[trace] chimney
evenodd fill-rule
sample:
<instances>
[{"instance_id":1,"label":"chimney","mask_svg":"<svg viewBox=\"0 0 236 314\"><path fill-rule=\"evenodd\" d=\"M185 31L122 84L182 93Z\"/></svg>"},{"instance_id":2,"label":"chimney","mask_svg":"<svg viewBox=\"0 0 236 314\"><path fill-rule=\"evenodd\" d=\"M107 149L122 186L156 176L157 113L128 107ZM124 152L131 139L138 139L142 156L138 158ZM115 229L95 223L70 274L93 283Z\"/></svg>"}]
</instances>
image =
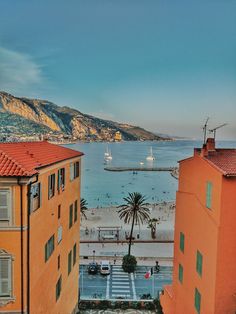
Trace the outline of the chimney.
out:
<instances>
[{"instance_id":1,"label":"chimney","mask_svg":"<svg viewBox=\"0 0 236 314\"><path fill-rule=\"evenodd\" d=\"M207 156L208 156L208 152L212 152L215 151L215 139L213 138L208 138L205 144L203 144L203 146L201 150L201 155L202 157Z\"/></svg>"}]
</instances>

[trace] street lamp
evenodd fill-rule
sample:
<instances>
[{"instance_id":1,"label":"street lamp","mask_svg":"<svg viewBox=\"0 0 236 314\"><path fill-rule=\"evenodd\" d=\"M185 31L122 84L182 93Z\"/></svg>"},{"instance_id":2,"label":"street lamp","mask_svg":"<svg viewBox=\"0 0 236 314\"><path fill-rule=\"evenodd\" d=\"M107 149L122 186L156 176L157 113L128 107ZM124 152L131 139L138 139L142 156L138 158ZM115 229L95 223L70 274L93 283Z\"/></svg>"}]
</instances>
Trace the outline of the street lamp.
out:
<instances>
[{"instance_id":1,"label":"street lamp","mask_svg":"<svg viewBox=\"0 0 236 314\"><path fill-rule=\"evenodd\" d=\"M95 261L95 250L93 250L93 264Z\"/></svg>"}]
</instances>

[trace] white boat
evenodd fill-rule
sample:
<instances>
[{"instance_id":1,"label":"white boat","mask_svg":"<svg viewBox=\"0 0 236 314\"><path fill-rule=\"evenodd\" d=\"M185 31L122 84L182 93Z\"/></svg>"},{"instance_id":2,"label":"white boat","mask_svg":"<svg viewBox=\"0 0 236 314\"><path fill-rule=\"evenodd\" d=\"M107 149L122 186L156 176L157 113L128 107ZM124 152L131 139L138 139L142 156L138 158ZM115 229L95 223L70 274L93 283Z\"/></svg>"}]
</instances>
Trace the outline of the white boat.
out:
<instances>
[{"instance_id":1,"label":"white boat","mask_svg":"<svg viewBox=\"0 0 236 314\"><path fill-rule=\"evenodd\" d=\"M153 156L152 147L150 149L150 156L149 154L146 158L147 161L151 161L155 160L155 157Z\"/></svg>"},{"instance_id":2,"label":"white boat","mask_svg":"<svg viewBox=\"0 0 236 314\"><path fill-rule=\"evenodd\" d=\"M111 150L108 149L108 147L107 145L107 149L105 153L104 152L104 157L105 161L112 160L112 157Z\"/></svg>"}]
</instances>

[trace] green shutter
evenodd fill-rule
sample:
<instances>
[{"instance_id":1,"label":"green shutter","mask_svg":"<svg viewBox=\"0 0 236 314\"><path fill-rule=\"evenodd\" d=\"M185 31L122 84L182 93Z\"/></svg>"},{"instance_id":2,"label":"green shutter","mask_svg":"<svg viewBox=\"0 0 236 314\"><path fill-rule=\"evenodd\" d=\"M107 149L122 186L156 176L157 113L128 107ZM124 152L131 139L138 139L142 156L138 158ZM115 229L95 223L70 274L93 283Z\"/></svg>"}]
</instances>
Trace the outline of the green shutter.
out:
<instances>
[{"instance_id":1,"label":"green shutter","mask_svg":"<svg viewBox=\"0 0 236 314\"><path fill-rule=\"evenodd\" d=\"M199 289L195 288L195 308L197 311L197 313L200 313L201 301L201 295L198 290Z\"/></svg>"},{"instance_id":2,"label":"green shutter","mask_svg":"<svg viewBox=\"0 0 236 314\"><path fill-rule=\"evenodd\" d=\"M183 281L183 267L180 263L179 265L179 272L178 277L180 282L182 283Z\"/></svg>"},{"instance_id":3,"label":"green shutter","mask_svg":"<svg viewBox=\"0 0 236 314\"><path fill-rule=\"evenodd\" d=\"M197 250L196 265L196 269L199 275L201 276L202 274L202 262L203 258L201 253L198 251Z\"/></svg>"},{"instance_id":4,"label":"green shutter","mask_svg":"<svg viewBox=\"0 0 236 314\"><path fill-rule=\"evenodd\" d=\"M212 184L211 182L207 182L207 186L206 197L206 207L210 209L211 209L212 205Z\"/></svg>"},{"instance_id":5,"label":"green shutter","mask_svg":"<svg viewBox=\"0 0 236 314\"><path fill-rule=\"evenodd\" d=\"M73 223L73 204L71 204L69 208L69 228L71 228Z\"/></svg>"},{"instance_id":6,"label":"green shutter","mask_svg":"<svg viewBox=\"0 0 236 314\"><path fill-rule=\"evenodd\" d=\"M184 254L184 248L185 242L184 244L185 240L185 237L183 233L181 231L180 233L180 249Z\"/></svg>"},{"instance_id":7,"label":"green shutter","mask_svg":"<svg viewBox=\"0 0 236 314\"><path fill-rule=\"evenodd\" d=\"M47 261L52 254L54 250L54 234L47 242L45 245L45 262Z\"/></svg>"},{"instance_id":8,"label":"green shutter","mask_svg":"<svg viewBox=\"0 0 236 314\"><path fill-rule=\"evenodd\" d=\"M68 255L68 276L70 274L72 267L72 251L70 251Z\"/></svg>"},{"instance_id":9,"label":"green shutter","mask_svg":"<svg viewBox=\"0 0 236 314\"><path fill-rule=\"evenodd\" d=\"M60 277L57 282L56 287L56 302L60 296L61 292L62 277L60 275Z\"/></svg>"},{"instance_id":10,"label":"green shutter","mask_svg":"<svg viewBox=\"0 0 236 314\"><path fill-rule=\"evenodd\" d=\"M73 267L75 265L76 261L76 256L77 252L76 248L76 244L74 244L73 251Z\"/></svg>"},{"instance_id":11,"label":"green shutter","mask_svg":"<svg viewBox=\"0 0 236 314\"><path fill-rule=\"evenodd\" d=\"M0 192L0 220L7 221L11 220L10 219L10 190L5 189L1 189Z\"/></svg>"},{"instance_id":12,"label":"green shutter","mask_svg":"<svg viewBox=\"0 0 236 314\"><path fill-rule=\"evenodd\" d=\"M74 204L74 222L78 221L77 220L78 212L78 207L77 203L78 205L77 199Z\"/></svg>"}]
</instances>

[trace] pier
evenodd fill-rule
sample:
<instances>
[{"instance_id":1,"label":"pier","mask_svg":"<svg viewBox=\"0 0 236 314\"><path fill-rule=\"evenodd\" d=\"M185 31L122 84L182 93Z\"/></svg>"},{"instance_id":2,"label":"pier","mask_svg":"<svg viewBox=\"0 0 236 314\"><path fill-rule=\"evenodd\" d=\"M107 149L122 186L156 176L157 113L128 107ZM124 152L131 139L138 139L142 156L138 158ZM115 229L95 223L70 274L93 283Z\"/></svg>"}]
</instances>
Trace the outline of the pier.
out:
<instances>
[{"instance_id":1,"label":"pier","mask_svg":"<svg viewBox=\"0 0 236 314\"><path fill-rule=\"evenodd\" d=\"M175 167L105 167L104 170L109 171L119 172L126 171L159 171L164 171L173 172L177 170L179 168Z\"/></svg>"}]
</instances>

